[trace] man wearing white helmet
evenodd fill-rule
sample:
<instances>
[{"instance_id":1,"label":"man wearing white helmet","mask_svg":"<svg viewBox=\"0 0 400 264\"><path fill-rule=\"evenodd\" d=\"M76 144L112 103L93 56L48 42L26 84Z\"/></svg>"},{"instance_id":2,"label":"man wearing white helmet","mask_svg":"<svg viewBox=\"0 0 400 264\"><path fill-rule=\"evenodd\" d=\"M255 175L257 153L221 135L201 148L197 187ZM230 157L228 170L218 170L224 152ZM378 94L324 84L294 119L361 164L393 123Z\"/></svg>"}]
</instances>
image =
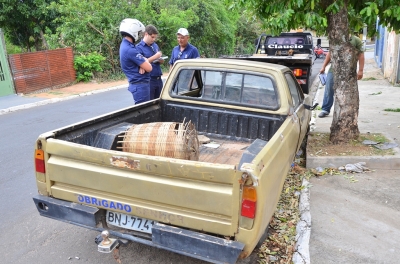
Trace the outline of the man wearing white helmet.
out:
<instances>
[{"instance_id":1,"label":"man wearing white helmet","mask_svg":"<svg viewBox=\"0 0 400 264\"><path fill-rule=\"evenodd\" d=\"M145 29L144 25L139 20L127 18L122 21L120 25L120 33L123 38L120 47L120 59L121 67L129 82L128 90L132 93L135 104L145 102L150 100L150 88L149 90L150 76L149 72L153 69L151 65L145 57L136 49L135 42L139 40L140 36L139 36Z\"/></svg>"},{"instance_id":2,"label":"man wearing white helmet","mask_svg":"<svg viewBox=\"0 0 400 264\"><path fill-rule=\"evenodd\" d=\"M190 37L189 34L188 30L185 28L180 28L177 32L177 37L178 43L179 45L175 47L172 51L171 58L169 62L170 66L170 70L171 69L174 63L178 60L182 59L186 59L199 58L200 56L197 48L188 42Z\"/></svg>"}]
</instances>

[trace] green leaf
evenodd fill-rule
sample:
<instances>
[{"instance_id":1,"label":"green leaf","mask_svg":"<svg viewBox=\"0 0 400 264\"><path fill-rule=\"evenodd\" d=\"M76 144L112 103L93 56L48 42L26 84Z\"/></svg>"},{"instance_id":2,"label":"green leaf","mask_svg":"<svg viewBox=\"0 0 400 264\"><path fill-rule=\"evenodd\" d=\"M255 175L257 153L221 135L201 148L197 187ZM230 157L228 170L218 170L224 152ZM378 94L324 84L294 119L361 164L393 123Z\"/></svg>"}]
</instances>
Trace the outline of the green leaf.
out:
<instances>
[{"instance_id":1,"label":"green leaf","mask_svg":"<svg viewBox=\"0 0 400 264\"><path fill-rule=\"evenodd\" d=\"M371 16L372 10L371 12L371 7L368 7L366 11L367 11L367 16Z\"/></svg>"}]
</instances>

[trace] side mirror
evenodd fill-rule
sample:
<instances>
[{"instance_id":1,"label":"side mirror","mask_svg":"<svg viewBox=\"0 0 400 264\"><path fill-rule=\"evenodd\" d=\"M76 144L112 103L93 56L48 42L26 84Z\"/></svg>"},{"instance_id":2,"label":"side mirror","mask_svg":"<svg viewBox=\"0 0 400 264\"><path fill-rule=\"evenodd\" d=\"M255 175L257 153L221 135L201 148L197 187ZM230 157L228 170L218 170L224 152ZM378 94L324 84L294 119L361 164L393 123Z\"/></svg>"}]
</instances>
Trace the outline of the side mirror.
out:
<instances>
[{"instance_id":1,"label":"side mirror","mask_svg":"<svg viewBox=\"0 0 400 264\"><path fill-rule=\"evenodd\" d=\"M312 106L304 104L305 109L312 111L313 110L320 104L316 103Z\"/></svg>"}]
</instances>

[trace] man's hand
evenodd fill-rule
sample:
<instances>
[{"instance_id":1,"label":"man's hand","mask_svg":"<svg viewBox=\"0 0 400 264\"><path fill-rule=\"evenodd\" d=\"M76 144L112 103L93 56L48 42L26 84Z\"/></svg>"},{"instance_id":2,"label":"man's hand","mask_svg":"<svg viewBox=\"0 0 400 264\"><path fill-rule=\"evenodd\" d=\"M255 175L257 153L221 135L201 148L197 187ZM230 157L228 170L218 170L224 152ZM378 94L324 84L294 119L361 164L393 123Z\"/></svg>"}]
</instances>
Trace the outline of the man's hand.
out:
<instances>
[{"instance_id":1,"label":"man's hand","mask_svg":"<svg viewBox=\"0 0 400 264\"><path fill-rule=\"evenodd\" d=\"M162 53L163 52L159 51L157 52L152 56L149 58L152 63L161 63L159 62L163 59L159 59L162 57Z\"/></svg>"},{"instance_id":2,"label":"man's hand","mask_svg":"<svg viewBox=\"0 0 400 264\"><path fill-rule=\"evenodd\" d=\"M141 66L139 69L139 73L142 74L144 74L146 72ZM144 56L145 61L148 62L149 62L148 58L145 58Z\"/></svg>"},{"instance_id":3,"label":"man's hand","mask_svg":"<svg viewBox=\"0 0 400 264\"><path fill-rule=\"evenodd\" d=\"M357 80L361 80L363 76L363 70L359 70L357 74Z\"/></svg>"}]
</instances>

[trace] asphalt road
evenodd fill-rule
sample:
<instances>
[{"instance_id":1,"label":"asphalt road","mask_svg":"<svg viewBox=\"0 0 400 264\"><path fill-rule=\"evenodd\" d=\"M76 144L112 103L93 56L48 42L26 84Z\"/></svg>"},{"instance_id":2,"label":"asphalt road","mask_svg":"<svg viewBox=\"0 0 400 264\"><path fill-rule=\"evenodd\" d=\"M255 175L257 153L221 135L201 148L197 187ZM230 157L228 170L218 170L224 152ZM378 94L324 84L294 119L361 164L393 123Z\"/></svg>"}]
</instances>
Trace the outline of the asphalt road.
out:
<instances>
[{"instance_id":1,"label":"asphalt road","mask_svg":"<svg viewBox=\"0 0 400 264\"><path fill-rule=\"evenodd\" d=\"M42 217L40 217L32 200L32 196L37 193L34 175L33 154L35 140L42 133L102 114L132 105L133 102L130 95L125 89L120 89L45 105L1 115L0 160L1 167L0 178L0 210L1 214L0 223L1 236L0 247L1 263L39 263L43 264L84 263L116 263L111 254L97 253L97 246L94 242L97 232ZM136 243L132 243L126 247L121 247L121 257L122 263L148 264L157 263L176 263L199 264L205 262L162 250ZM316 77L322 64L323 59L316 59L314 66L312 81ZM248 259L239 263L252 263L252 259Z\"/></svg>"},{"instance_id":2,"label":"asphalt road","mask_svg":"<svg viewBox=\"0 0 400 264\"><path fill-rule=\"evenodd\" d=\"M0 142L1 146L0 155L1 172L0 181L0 210L1 214L0 227L1 232L0 247L1 263L60 263L116 263L111 254L98 253L94 240L97 232L42 217L40 217L32 200L32 196L37 193L34 175L33 154L34 144L39 134L89 118L132 105L132 98L125 89L107 92L19 111L0 116L1 130ZM124 263L205 263L194 259L139 244L132 244L125 248L121 248L121 258Z\"/></svg>"}]
</instances>

